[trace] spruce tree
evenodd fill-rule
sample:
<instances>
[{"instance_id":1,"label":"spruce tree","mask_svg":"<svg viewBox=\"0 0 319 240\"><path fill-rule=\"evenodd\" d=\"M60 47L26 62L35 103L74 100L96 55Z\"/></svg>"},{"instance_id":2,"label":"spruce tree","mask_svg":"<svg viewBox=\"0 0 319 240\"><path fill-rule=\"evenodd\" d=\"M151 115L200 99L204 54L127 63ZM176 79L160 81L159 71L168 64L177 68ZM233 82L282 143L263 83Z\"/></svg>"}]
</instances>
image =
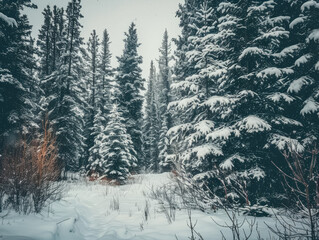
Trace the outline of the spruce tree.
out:
<instances>
[{"instance_id":1,"label":"spruce tree","mask_svg":"<svg viewBox=\"0 0 319 240\"><path fill-rule=\"evenodd\" d=\"M221 151L218 145L207 142L206 137L215 127L215 123L212 119L212 113L209 107L205 106L205 102L215 93L218 88L217 80L223 72L223 63L214 58L219 49L214 42L214 35L216 32L213 10L206 1L192 13L192 29L197 31L190 31L185 44L183 56L180 60L184 65L184 73L176 77L171 88L178 93L178 99L169 103L169 108L174 111L175 120L174 125L168 132L171 140L176 147L173 157L174 164L179 168L184 168L187 172L191 173L195 176L207 177L207 173L212 169L212 162L215 157L220 155ZM171 156L167 156L167 161L171 160Z\"/></svg>"},{"instance_id":2,"label":"spruce tree","mask_svg":"<svg viewBox=\"0 0 319 240\"><path fill-rule=\"evenodd\" d=\"M119 89L121 92L119 107L123 113L127 130L131 137L133 142L136 153L136 157L139 162L140 167L144 157L143 155L142 148L143 144L142 139L142 125L141 127L142 119L142 110L143 98L142 93L144 80L141 76L142 69L138 66L142 63L142 57L138 55L137 50L140 44L138 42L137 31L134 23L132 23L129 28L128 33L125 33L126 38L124 40L125 45L122 56L118 57L119 66L117 70L118 72L116 78L119 85Z\"/></svg>"},{"instance_id":3,"label":"spruce tree","mask_svg":"<svg viewBox=\"0 0 319 240\"><path fill-rule=\"evenodd\" d=\"M111 55L109 48L110 43L108 34L106 29L103 33L102 47L100 52L95 56L99 56L96 60L96 74L98 77L95 88L96 92L95 108L94 112L93 125L92 129L87 132L91 132L87 138L93 140L93 145L89 148L89 152L90 152L88 161L89 165L87 169L92 170L92 165L94 165L96 161L101 161L100 151L102 146L101 145L101 138L103 135L103 131L104 127L108 124L109 118L109 114L111 110L112 106L111 93L113 77L113 71L110 65Z\"/></svg>"},{"instance_id":4,"label":"spruce tree","mask_svg":"<svg viewBox=\"0 0 319 240\"><path fill-rule=\"evenodd\" d=\"M38 55L40 59L40 77L44 79L48 76L54 71L56 70L57 64L61 55L61 51L62 37L64 29L64 20L63 16L64 12L63 8L59 8L55 5L52 12L49 5L44 9L43 14L44 18L44 22L39 31L37 43L38 49Z\"/></svg>"},{"instance_id":5,"label":"spruce tree","mask_svg":"<svg viewBox=\"0 0 319 240\"><path fill-rule=\"evenodd\" d=\"M145 100L145 116L144 123L145 121L144 130L144 139L145 169L152 170L156 172L159 170L159 161L158 157L159 153L158 145L159 139L159 128L158 109L155 96L156 88L155 89L156 77L156 70L153 61L151 61L150 73L149 77L147 90Z\"/></svg>"},{"instance_id":6,"label":"spruce tree","mask_svg":"<svg viewBox=\"0 0 319 240\"><path fill-rule=\"evenodd\" d=\"M226 198L236 198L240 196L246 200L246 204L259 201L264 196L273 197L270 192L275 190L272 186L276 180L271 160L281 157L280 152L269 150L274 146L280 147L288 143L294 143L300 150L300 145L293 130L302 126L300 122L293 119L289 113L294 98L285 92L283 85L283 79L289 79L293 71L284 59L279 59L280 54L284 51L289 34L287 30L287 22L290 16L280 15L279 9L287 9L287 1L276 4L274 1L239 1L230 2L220 1L205 1L197 8L198 2L192 2L193 9L189 7L190 2L186 1L185 5L181 6L180 13L183 29L182 36L178 39L176 76L172 88L178 90L177 99L170 104L170 108L177 109L174 119L174 126L168 131L176 150L173 160L197 180L206 182L217 194ZM190 16L186 21L185 16Z\"/></svg>"},{"instance_id":7,"label":"spruce tree","mask_svg":"<svg viewBox=\"0 0 319 240\"><path fill-rule=\"evenodd\" d=\"M80 0L72 0L68 5L65 19L59 19L59 28L62 32L63 36L58 44L61 52L61 57L58 62L55 71L45 79L46 98L45 102L49 113L49 117L57 136L57 143L59 151L58 159L61 165L67 170L78 170L81 158L84 154L85 140L83 132L84 120L84 108L86 104L85 98L85 85L81 68L83 61L80 54L83 40L80 34L82 26L79 21L83 17L80 12L81 8L81 4ZM62 29L62 24L65 24L65 30Z\"/></svg>"},{"instance_id":8,"label":"spruce tree","mask_svg":"<svg viewBox=\"0 0 319 240\"><path fill-rule=\"evenodd\" d=\"M59 8L56 6L53 7L52 32L52 40L51 38L52 45L51 64L51 68L54 72L57 68L58 63L61 57L62 51L62 39L64 28L64 10L63 8Z\"/></svg>"},{"instance_id":9,"label":"spruce tree","mask_svg":"<svg viewBox=\"0 0 319 240\"><path fill-rule=\"evenodd\" d=\"M97 142L100 146L99 154L101 157L90 164L90 170L98 173L103 176L104 175L108 178L116 181L121 184L125 183L130 174L130 170L136 167L137 160L135 157L136 153L134 149L132 141L130 135L126 132L125 120L122 116L120 109L115 102L109 116L110 121L102 130L96 139Z\"/></svg>"},{"instance_id":10,"label":"spruce tree","mask_svg":"<svg viewBox=\"0 0 319 240\"><path fill-rule=\"evenodd\" d=\"M105 116L105 125L107 122L107 116L111 109L112 109L111 100L111 94L110 90L112 89L112 85L114 74L114 72L111 66L111 59L112 55L109 48L110 48L110 40L109 35L106 29L103 32L103 38L101 44L101 48L99 64L100 64L98 70L101 77L100 94L100 99L99 103L103 113Z\"/></svg>"},{"instance_id":11,"label":"spruce tree","mask_svg":"<svg viewBox=\"0 0 319 240\"><path fill-rule=\"evenodd\" d=\"M31 74L32 70L35 69L34 49L32 44L30 44L30 38L31 28L27 16L22 14L24 7L37 7L28 0L24 0L19 2L5 1L1 1L0 4L1 13L0 22L0 74L1 78L0 83L0 152L5 144L14 144L18 132L28 134L33 127L38 127L37 117L34 114L38 107L35 101L35 96L31 91L37 84L36 80Z\"/></svg>"},{"instance_id":12,"label":"spruce tree","mask_svg":"<svg viewBox=\"0 0 319 240\"><path fill-rule=\"evenodd\" d=\"M51 67L52 51L52 32L53 28L52 19L52 12L50 6L48 5L44 10L42 13L44 17L44 23L41 28L39 32L37 43L39 51L40 63L40 68L41 68L40 72L41 76L48 76L52 71Z\"/></svg>"},{"instance_id":13,"label":"spruce tree","mask_svg":"<svg viewBox=\"0 0 319 240\"><path fill-rule=\"evenodd\" d=\"M160 136L158 145L159 151L159 159L162 170L168 167L168 165L165 161L167 154L170 154L169 144L167 134L168 129L172 126L172 122L171 115L168 109L168 105L171 100L170 88L171 82L171 69L169 64L172 59L171 52L171 46L169 41L168 34L167 30L165 30L163 37L161 48L159 49L160 55L158 63L159 63L159 67L158 86L157 86L160 90L158 95L159 108L158 115L160 119Z\"/></svg>"},{"instance_id":14,"label":"spruce tree","mask_svg":"<svg viewBox=\"0 0 319 240\"><path fill-rule=\"evenodd\" d=\"M319 113L319 84L318 80L319 74L319 58L318 51L319 45L318 30L319 28L317 19L319 15L319 5L318 1L299 1L295 0L290 2L289 10L293 14L289 23L290 37L289 41L291 44L287 49L292 49L293 53L290 57L288 63L292 65L293 73L290 78L286 80L285 90L296 100L291 114L296 120L301 122L303 126L303 130L298 132L300 140L305 148L317 141L319 137L318 121Z\"/></svg>"},{"instance_id":15,"label":"spruce tree","mask_svg":"<svg viewBox=\"0 0 319 240\"><path fill-rule=\"evenodd\" d=\"M97 159L96 150L93 149L94 144L94 140L101 128L100 117L96 117L102 113L99 110L98 106L100 99L99 93L101 89L100 78L98 69L99 63L99 48L100 42L95 30L93 30L90 37L88 42L87 53L87 60L88 68L86 72L87 74L87 78L88 100L87 119L86 127L85 127L87 131L86 142L88 153L88 161L93 162Z\"/></svg>"},{"instance_id":16,"label":"spruce tree","mask_svg":"<svg viewBox=\"0 0 319 240\"><path fill-rule=\"evenodd\" d=\"M286 77L290 70L276 68L272 55L279 51L281 41L287 38L288 34L281 26L282 22L267 24L274 19L273 9L275 5L274 1L262 2L249 2L239 1L232 5L221 5L219 13L227 13L226 18L218 27L222 29L224 33L219 42L227 50L228 68L224 85L224 90L227 95L227 102L223 103L230 109L225 118L225 122L215 131L210 134L208 138L216 142L226 142L222 145L223 155L219 158L216 170L222 173L219 177L221 182L225 183L229 186L228 191L220 189L231 197L242 196L245 200L247 205L267 195L260 189L262 185L264 190L271 185L271 179L267 179L270 164L269 157L264 149L268 139L277 128L270 122L275 118L284 120L283 113L269 96L277 90L275 85L280 77ZM212 110L216 107L216 101L211 101L207 104ZM233 21L232 25L224 27L229 20ZM224 131L224 135L219 134Z\"/></svg>"}]
</instances>

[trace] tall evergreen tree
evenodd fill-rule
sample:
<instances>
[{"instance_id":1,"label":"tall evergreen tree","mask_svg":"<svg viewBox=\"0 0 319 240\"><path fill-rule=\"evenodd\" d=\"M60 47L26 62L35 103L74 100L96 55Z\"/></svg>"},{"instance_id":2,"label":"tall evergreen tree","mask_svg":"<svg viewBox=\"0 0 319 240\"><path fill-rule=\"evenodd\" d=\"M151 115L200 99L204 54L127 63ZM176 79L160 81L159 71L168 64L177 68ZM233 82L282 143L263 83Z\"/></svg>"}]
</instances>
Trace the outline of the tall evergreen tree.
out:
<instances>
[{"instance_id":1,"label":"tall evergreen tree","mask_svg":"<svg viewBox=\"0 0 319 240\"><path fill-rule=\"evenodd\" d=\"M0 78L1 76L0 85L0 150L1 152L4 144L14 144L17 132L23 131L27 134L31 128L37 126L36 118L34 115L34 111L37 106L34 100L34 96L31 90L35 83L35 79L30 75L31 69L35 69L35 60L33 55L34 51L33 46L30 42L31 27L28 20L27 16L22 14L22 10L26 7L37 7L29 0L18 1L20 2L6 1L1 1L0 4L1 13L0 24Z\"/></svg>"},{"instance_id":2,"label":"tall evergreen tree","mask_svg":"<svg viewBox=\"0 0 319 240\"><path fill-rule=\"evenodd\" d=\"M264 191L266 187L270 190L276 180L271 162L273 158L281 158L279 150L270 151L271 146L279 148L288 144L295 144L296 148L302 148L295 135L293 129L299 128L303 125L289 114L294 98L285 92L283 85L285 79L289 79L293 71L287 64L285 57L279 59L286 47L285 42L288 38L287 23L290 17L278 9L286 9L288 6L286 1L278 3L274 1L255 1L251 2L238 0L233 2L215 1L205 1L198 7L199 1L187 1L181 8L179 14L183 28L182 35L178 40L176 77L172 89L178 90L178 99L170 104L170 108L177 109L178 116L174 117L174 127L169 130L169 134L177 149L174 161L182 166L198 180L204 181L222 196L228 197L245 196L247 205L267 195L272 198L271 191ZM185 16L190 16L186 21Z\"/></svg>"},{"instance_id":3,"label":"tall evergreen tree","mask_svg":"<svg viewBox=\"0 0 319 240\"><path fill-rule=\"evenodd\" d=\"M64 30L59 27L63 32L61 43L59 43L61 51L61 57L57 65L57 69L43 82L47 85L46 89L50 91L46 93L46 103L49 115L49 119L52 123L57 136L57 143L59 151L59 160L61 165L67 170L77 170L79 166L79 162L84 153L85 139L83 135L84 117L84 111L85 101L84 97L85 93L85 84L83 78L81 78L81 66L83 63L80 52L83 40L80 34L82 26L79 21L83 17L80 12L81 8L81 4L80 0L72 0L68 5L66 12L66 20L60 19L59 24L65 23L65 28Z\"/></svg>"},{"instance_id":4,"label":"tall evergreen tree","mask_svg":"<svg viewBox=\"0 0 319 240\"><path fill-rule=\"evenodd\" d=\"M293 50L293 54L291 54L288 62L287 63L292 65L293 73L290 78L285 81L285 89L295 100L296 104L294 104L293 110L291 115L298 121L302 122L303 130L298 132L299 137L304 147L307 147L319 138L318 120L319 114L319 83L318 79L319 75L319 58L318 51L319 45L318 30L319 28L317 19L319 15L319 5L318 1L304 1L292 0L288 9L293 13L289 24L290 36L290 46L287 48Z\"/></svg>"},{"instance_id":5,"label":"tall evergreen tree","mask_svg":"<svg viewBox=\"0 0 319 240\"><path fill-rule=\"evenodd\" d=\"M52 46L51 62L52 66L51 67L52 71L55 71L57 68L57 66L62 54L62 39L64 28L64 10L63 8L59 8L56 6L54 6L53 9L52 30L52 40L51 38Z\"/></svg>"},{"instance_id":6,"label":"tall evergreen tree","mask_svg":"<svg viewBox=\"0 0 319 240\"><path fill-rule=\"evenodd\" d=\"M89 165L87 169L92 170L92 166L97 162L102 161L102 156L100 155L101 145L101 138L103 137L103 133L104 127L108 124L109 120L109 114L111 110L112 106L111 93L113 77L113 71L110 65L111 58L111 54L109 48L110 43L108 34L106 29L103 33L102 47L101 51L100 51L96 60L96 73L98 77L95 88L96 92L95 95L96 95L93 125L92 131L88 137L93 141L93 145L89 149L90 152L88 161Z\"/></svg>"},{"instance_id":7,"label":"tall evergreen tree","mask_svg":"<svg viewBox=\"0 0 319 240\"><path fill-rule=\"evenodd\" d=\"M188 76L182 75L173 82L172 89L178 92L179 96L177 100L170 103L169 108L175 110L175 118L178 118L174 125L168 132L172 142L175 142L176 149L173 159L178 168L183 168L188 172L193 174L196 179L203 180L207 180L213 167L213 163L214 159L222 154L220 147L215 143L207 141L207 136L214 130L217 120L212 111L206 104L210 97L218 92L218 83L225 72L225 67L222 61L217 59L220 49L215 43L214 39L216 32L216 20L214 12L215 8L208 6L208 1L204 1L192 14L192 29L197 31L191 31L187 40L185 50L180 61L185 61L189 64L186 70Z\"/></svg>"},{"instance_id":8,"label":"tall evergreen tree","mask_svg":"<svg viewBox=\"0 0 319 240\"><path fill-rule=\"evenodd\" d=\"M49 5L44 9L43 14L44 18L44 22L39 31L38 37L37 44L39 50L38 55L40 59L40 77L44 78L49 75L56 70L57 63L61 55L61 46L62 36L64 28L63 7L61 9L54 5L52 12Z\"/></svg>"},{"instance_id":9,"label":"tall evergreen tree","mask_svg":"<svg viewBox=\"0 0 319 240\"><path fill-rule=\"evenodd\" d=\"M168 105L171 100L170 92L171 76L170 61L172 60L171 51L171 46L169 40L168 33L166 29L163 36L162 45L159 50L160 54L159 61L159 70L158 87L160 90L158 99L159 103L159 109L158 113L160 120L160 128L159 149L159 159L161 167L164 168L168 167L166 161L165 161L167 154L170 154L169 144L167 134L168 129L172 126L172 122L171 115L168 109Z\"/></svg>"},{"instance_id":10,"label":"tall evergreen tree","mask_svg":"<svg viewBox=\"0 0 319 240\"><path fill-rule=\"evenodd\" d=\"M105 115L106 118L108 114L112 108L111 101L111 94L110 90L112 89L112 84L114 73L114 72L111 66L111 59L112 55L109 48L110 44L110 40L109 35L106 29L103 32L103 37L101 45L101 50L99 64L100 62L99 69L99 73L101 77L100 96L101 94L99 104L101 104L102 111Z\"/></svg>"},{"instance_id":11,"label":"tall evergreen tree","mask_svg":"<svg viewBox=\"0 0 319 240\"><path fill-rule=\"evenodd\" d=\"M97 115L100 115L100 110L99 112L98 106L100 99L99 93L101 84L100 83L100 78L98 69L99 63L99 48L100 42L95 30L93 30L90 37L88 42L87 53L87 61L88 65L87 74L88 98L88 104L89 108L87 112L88 112L88 119L86 124L87 134L86 139L88 154L88 161L93 162L97 159L96 150L93 149L94 144L94 140L97 135L101 129L100 117L96 118Z\"/></svg>"},{"instance_id":12,"label":"tall evergreen tree","mask_svg":"<svg viewBox=\"0 0 319 240\"><path fill-rule=\"evenodd\" d=\"M118 82L120 89L121 93L119 107L123 112L123 116L126 121L127 130L131 137L133 142L136 153L136 157L141 164L144 158L143 154L142 149L143 142L142 141L142 132L141 128L142 118L142 110L143 98L142 93L144 80L141 76L141 69L139 66L142 62L142 57L138 55L137 50L140 44L138 42L137 31L134 23L132 23L129 28L128 33L125 33L126 38L124 39L125 45L124 50L122 56L118 58L119 65L118 69L118 73L116 78Z\"/></svg>"},{"instance_id":13,"label":"tall evergreen tree","mask_svg":"<svg viewBox=\"0 0 319 240\"><path fill-rule=\"evenodd\" d=\"M159 124L160 120L158 118L158 109L155 96L156 70L153 61L151 61L150 73L149 77L147 90L145 100L145 114L144 123L145 121L144 130L144 149L145 159L144 163L146 169L157 171L159 170L159 161L158 157L159 153L158 145L159 139Z\"/></svg>"},{"instance_id":14,"label":"tall evergreen tree","mask_svg":"<svg viewBox=\"0 0 319 240\"><path fill-rule=\"evenodd\" d=\"M289 76L290 69L277 67L274 56L281 50L283 41L287 39L289 33L285 29L286 17L278 18L274 11L276 5L275 1L259 2L249 2L239 1L230 5L221 3L219 8L220 18L224 20L218 27L223 31L223 35L219 36L218 43L226 49L227 55L223 57L228 60L226 78L223 89L227 96L223 105L229 109L222 125L215 131L210 134L209 139L218 142L225 142L222 146L223 154L217 162L217 171L221 172L221 181L231 186L228 190L222 189L232 196L241 195L245 197L246 205L258 201L269 194L273 179L270 177L272 168L269 153L264 148L269 143L269 137L273 134L286 135L281 129L283 124L294 125L295 123L285 116L285 108L289 102L282 101L282 105L275 103L276 96L280 96L280 79ZM212 109L216 108L217 101L212 101L207 104ZM228 26L226 26L228 22L233 22ZM219 135L222 131L225 135ZM263 190L259 187L263 186ZM265 191L267 187L269 191Z\"/></svg>"},{"instance_id":15,"label":"tall evergreen tree","mask_svg":"<svg viewBox=\"0 0 319 240\"><path fill-rule=\"evenodd\" d=\"M50 6L48 5L44 10L42 13L44 17L44 23L41 28L39 32L37 43L39 49L40 65L41 70L40 71L41 76L48 76L52 71L51 67L52 51L52 32L53 28L52 19L52 12Z\"/></svg>"},{"instance_id":16,"label":"tall evergreen tree","mask_svg":"<svg viewBox=\"0 0 319 240\"><path fill-rule=\"evenodd\" d=\"M180 4L176 15L180 18L180 22L179 26L181 27L182 34L177 38L173 40L176 46L176 49L174 53L175 59L175 65L173 70L174 74L173 73L172 80L173 84L182 81L192 74L193 70L192 71L193 66L188 63L186 57L186 52L191 50L193 48L189 43L189 37L196 33L194 29L191 26L194 16L195 12L194 10L199 7L202 1L200 0L186 0L184 4ZM169 139L166 140L169 145L171 150L170 154L166 154L165 158L166 159L161 159L161 164L163 168L172 168L176 165L178 152L181 152L180 145L180 141L173 141L172 139L174 134L169 135ZM174 127L183 123L184 112L175 112L171 111L171 116L172 124L169 129L164 129L166 125L163 125L163 132L168 131ZM171 101L175 101L181 99L185 93L177 89L173 89L170 86ZM162 158L166 153L161 150L161 156ZM164 136L160 139L164 140ZM166 152L165 148L163 148Z\"/></svg>"}]
</instances>

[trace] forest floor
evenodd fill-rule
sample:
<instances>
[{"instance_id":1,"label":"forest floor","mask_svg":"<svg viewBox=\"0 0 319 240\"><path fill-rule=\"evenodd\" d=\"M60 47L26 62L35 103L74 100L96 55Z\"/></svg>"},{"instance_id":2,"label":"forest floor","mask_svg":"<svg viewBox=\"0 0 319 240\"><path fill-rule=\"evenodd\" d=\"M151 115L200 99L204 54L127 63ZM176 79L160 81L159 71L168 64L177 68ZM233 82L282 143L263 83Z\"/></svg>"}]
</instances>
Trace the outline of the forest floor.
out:
<instances>
[{"instance_id":1,"label":"forest floor","mask_svg":"<svg viewBox=\"0 0 319 240\"><path fill-rule=\"evenodd\" d=\"M66 189L62 200L52 204L40 214L22 215L12 212L0 219L0 240L120 240L124 239L137 240L188 240L191 234L188 224L188 211L184 209L179 209L171 213L169 218L169 210L164 208L160 202L150 197L154 190L173 182L171 175L167 173L155 174L136 175L129 184L120 186L112 186L83 180L71 181L66 182ZM220 231L224 233L227 239L232 239L230 230L218 226L212 219L221 224L229 222L225 213L221 211L214 213L206 213L192 209L192 220L196 224L196 230L207 240L222 239ZM261 234L266 234L265 238L269 238L266 223L273 224L274 220L270 218L257 218L258 228Z\"/></svg>"}]
</instances>

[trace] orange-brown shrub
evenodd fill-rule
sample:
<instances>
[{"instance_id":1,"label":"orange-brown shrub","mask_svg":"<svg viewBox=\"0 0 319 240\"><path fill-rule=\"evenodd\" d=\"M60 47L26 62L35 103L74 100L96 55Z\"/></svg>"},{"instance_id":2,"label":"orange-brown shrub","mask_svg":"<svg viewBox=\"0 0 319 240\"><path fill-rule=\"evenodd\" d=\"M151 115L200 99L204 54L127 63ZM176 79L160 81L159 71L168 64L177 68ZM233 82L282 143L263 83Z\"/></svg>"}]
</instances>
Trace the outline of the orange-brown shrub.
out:
<instances>
[{"instance_id":1,"label":"orange-brown shrub","mask_svg":"<svg viewBox=\"0 0 319 240\"><path fill-rule=\"evenodd\" d=\"M56 138L50 129L48 120L43 121L43 130L40 137L33 139L30 137L22 136L14 146L7 146L1 159L1 164L0 181L7 196L7 206L11 205L18 212L28 213L32 211L39 212L41 211L48 199L55 199L61 192L61 185L57 181L60 175L60 170L57 161L57 155Z\"/></svg>"}]
</instances>

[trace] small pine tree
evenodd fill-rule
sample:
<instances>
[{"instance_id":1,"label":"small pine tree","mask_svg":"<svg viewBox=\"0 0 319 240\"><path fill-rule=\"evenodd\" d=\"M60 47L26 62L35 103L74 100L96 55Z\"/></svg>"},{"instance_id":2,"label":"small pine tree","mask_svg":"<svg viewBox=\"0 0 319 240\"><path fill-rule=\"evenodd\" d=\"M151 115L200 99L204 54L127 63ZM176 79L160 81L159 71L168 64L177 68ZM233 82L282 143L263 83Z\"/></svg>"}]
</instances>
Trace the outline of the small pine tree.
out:
<instances>
[{"instance_id":1,"label":"small pine tree","mask_svg":"<svg viewBox=\"0 0 319 240\"><path fill-rule=\"evenodd\" d=\"M108 178L116 181L123 184L130 174L131 169L136 167L137 160L135 156L136 155L130 135L128 134L124 123L124 119L117 104L114 104L109 116L110 121L107 126L102 129L101 133L97 136L96 140L100 145L99 156L100 154L101 158L94 161L90 166L91 170L97 172L101 175L104 175Z\"/></svg>"}]
</instances>

